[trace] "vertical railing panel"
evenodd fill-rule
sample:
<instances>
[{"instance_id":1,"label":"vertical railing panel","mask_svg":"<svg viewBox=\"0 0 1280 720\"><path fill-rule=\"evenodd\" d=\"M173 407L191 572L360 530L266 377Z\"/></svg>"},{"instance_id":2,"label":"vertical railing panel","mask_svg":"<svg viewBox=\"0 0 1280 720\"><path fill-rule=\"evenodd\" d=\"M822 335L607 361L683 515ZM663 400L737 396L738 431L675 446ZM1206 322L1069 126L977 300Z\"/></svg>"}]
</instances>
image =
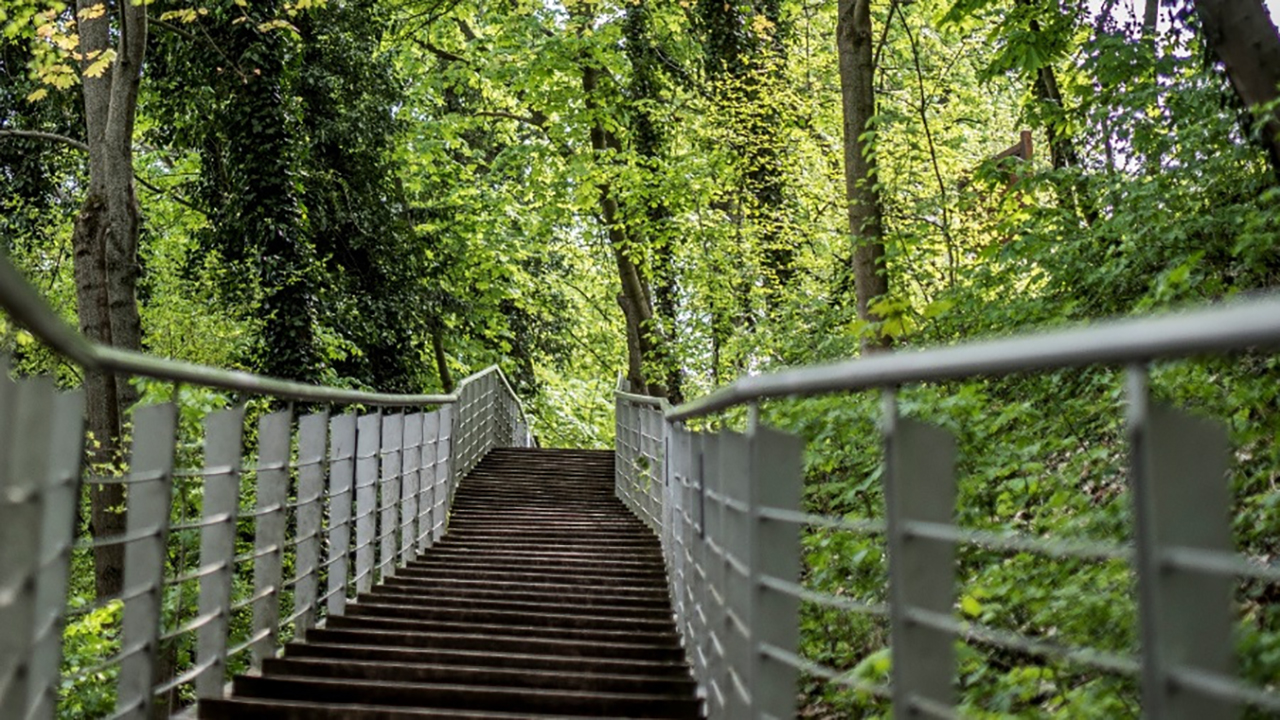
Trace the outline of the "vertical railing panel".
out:
<instances>
[{"instance_id":1,"label":"vertical railing panel","mask_svg":"<svg viewBox=\"0 0 1280 720\"><path fill-rule=\"evenodd\" d=\"M381 440L380 525L379 580L385 579L393 574L400 544L398 534L400 527L399 511L401 499L401 445L403 438L403 415L396 413L385 415L382 419Z\"/></svg>"},{"instance_id":2,"label":"vertical railing panel","mask_svg":"<svg viewBox=\"0 0 1280 720\"><path fill-rule=\"evenodd\" d=\"M127 597L124 603L121 634L122 659L118 677L117 715L123 718L142 720L149 718L152 698L151 688L155 677L163 593L163 574L166 555L166 538L171 506L171 479L175 447L176 409L172 403L139 408L133 412L134 430L129 473L126 518L127 534L134 539L125 546L123 591Z\"/></svg>"},{"instance_id":3,"label":"vertical railing panel","mask_svg":"<svg viewBox=\"0 0 1280 720\"><path fill-rule=\"evenodd\" d=\"M327 613L331 616L342 615L345 610L349 572L349 552L351 544L351 517L354 500L353 484L357 436L357 420L354 414L345 414L330 419L329 510L329 522L328 533L329 545L327 603Z\"/></svg>"},{"instance_id":4,"label":"vertical railing panel","mask_svg":"<svg viewBox=\"0 0 1280 720\"><path fill-rule=\"evenodd\" d=\"M723 489L721 470L721 436L717 434L702 434L701 482L696 502L700 505L702 542L698 543L699 554L698 562L702 575L695 601L701 612L694 628L704 639L701 650L707 681L708 717L714 720L727 717L729 685L728 678L728 660L724 640L724 629L727 619L724 597L725 581Z\"/></svg>"},{"instance_id":5,"label":"vertical railing panel","mask_svg":"<svg viewBox=\"0 0 1280 720\"><path fill-rule=\"evenodd\" d=\"M373 584L375 546L378 466L378 454L380 442L380 416L377 412L360 416L358 422L355 489L356 518L355 565L355 585L358 593L369 592Z\"/></svg>"},{"instance_id":6,"label":"vertical railing panel","mask_svg":"<svg viewBox=\"0 0 1280 720\"><path fill-rule=\"evenodd\" d=\"M722 551L722 597L725 604L724 621L719 627L724 651L723 658L727 717L750 718L754 692L749 672L753 649L750 635L751 605L755 597L750 583L752 567L756 561L750 536L752 520L748 503L750 495L750 448L746 436L732 432L722 432L719 437L720 469L720 500L718 505L722 513L722 534L719 541Z\"/></svg>"},{"instance_id":7,"label":"vertical railing panel","mask_svg":"<svg viewBox=\"0 0 1280 720\"><path fill-rule=\"evenodd\" d=\"M437 451L435 515L433 522L434 541L442 538L446 529L448 509L452 499L455 477L454 467L455 455L454 439L456 424L454 419L456 406L449 405L441 408L438 429Z\"/></svg>"},{"instance_id":8,"label":"vertical railing panel","mask_svg":"<svg viewBox=\"0 0 1280 720\"><path fill-rule=\"evenodd\" d=\"M954 705L954 637L948 632L911 620L911 614L918 610L942 614L951 613L955 593L954 542L912 536L911 525L915 522L952 523L955 511L956 486L954 477L955 441L951 435L942 429L898 417L891 395L887 395L885 427L886 457L886 511L888 531L893 698L899 713L911 715L917 699L948 707Z\"/></svg>"},{"instance_id":9,"label":"vertical railing panel","mask_svg":"<svg viewBox=\"0 0 1280 720\"><path fill-rule=\"evenodd\" d=\"M45 485L50 460L48 442L53 423L52 406L54 388L51 378L32 378L12 385L5 372L0 381L6 407L0 405L0 412L13 421L5 428L8 432L5 468L0 468L0 527L5 531L0 547L0 620L0 717L25 718L30 689L30 654L34 641L39 560L42 554L40 543L47 499Z\"/></svg>"},{"instance_id":10,"label":"vertical railing panel","mask_svg":"<svg viewBox=\"0 0 1280 720\"><path fill-rule=\"evenodd\" d=\"M760 427L750 433L750 454L749 511L752 518L752 603L748 625L752 634L749 677L754 700L752 718L791 718L796 716L799 673L795 668L762 651L766 645L793 654L799 654L799 598L763 584L763 579L770 578L799 584L802 571L800 533L796 525L762 517L763 509L771 508L794 512L800 510L803 487L803 441L794 436Z\"/></svg>"},{"instance_id":11,"label":"vertical railing panel","mask_svg":"<svg viewBox=\"0 0 1280 720\"><path fill-rule=\"evenodd\" d=\"M435 411L424 414L421 426L421 442L418 509L419 513L417 530L418 544L417 551L422 554L429 549L435 540L433 525L436 499L438 495L438 472L441 462L438 455L439 445L440 411Z\"/></svg>"},{"instance_id":12,"label":"vertical railing panel","mask_svg":"<svg viewBox=\"0 0 1280 720\"><path fill-rule=\"evenodd\" d=\"M244 414L243 406L211 414L205 420L205 479L203 497L203 519L206 524L201 530L200 547L200 563L202 567L218 567L200 578L198 608L200 616L216 614L213 620L199 628L197 635L197 664L209 666L196 680L196 694L199 699L222 698L226 672L226 660L235 552L236 521L239 507L240 471Z\"/></svg>"},{"instance_id":13,"label":"vertical railing panel","mask_svg":"<svg viewBox=\"0 0 1280 720\"><path fill-rule=\"evenodd\" d=\"M322 524L324 500L325 463L329 417L327 411L305 415L299 423L298 458L297 564L294 612L296 616L295 634L299 640L305 639L306 631L315 626L319 576Z\"/></svg>"},{"instance_id":14,"label":"vertical railing panel","mask_svg":"<svg viewBox=\"0 0 1280 720\"><path fill-rule=\"evenodd\" d=\"M62 610L66 603L71 550L80 484L81 461L83 457L85 400L83 392L58 393L54 399L52 430L48 454L48 474L41 532L41 569L37 583L35 637L30 674L31 698L27 717L33 720L43 720L55 717L62 645L63 617Z\"/></svg>"},{"instance_id":15,"label":"vertical railing panel","mask_svg":"<svg viewBox=\"0 0 1280 720\"><path fill-rule=\"evenodd\" d=\"M262 417L259 424L259 460L257 474L257 502L255 512L255 544L252 665L255 669L260 668L263 660L275 656L277 644L286 522L285 507L289 493L292 420L292 410L283 410Z\"/></svg>"},{"instance_id":16,"label":"vertical railing panel","mask_svg":"<svg viewBox=\"0 0 1280 720\"><path fill-rule=\"evenodd\" d=\"M1143 708L1146 718L1186 720L1238 717L1239 701L1200 692L1177 681L1180 674L1188 674L1212 681L1233 679L1232 617L1234 578L1220 571L1212 572L1178 563L1181 557L1211 557L1233 553L1229 521L1230 495L1226 481L1229 456L1227 431L1220 424L1191 416L1148 400L1143 369L1133 369L1130 378L1129 430L1131 443L1131 477L1135 509L1143 665Z\"/></svg>"},{"instance_id":17,"label":"vertical railing panel","mask_svg":"<svg viewBox=\"0 0 1280 720\"><path fill-rule=\"evenodd\" d=\"M399 565L403 566L413 559L413 553L417 542L418 506L420 493L419 482L423 443L423 413L414 413L403 416L401 467L401 540Z\"/></svg>"}]
</instances>

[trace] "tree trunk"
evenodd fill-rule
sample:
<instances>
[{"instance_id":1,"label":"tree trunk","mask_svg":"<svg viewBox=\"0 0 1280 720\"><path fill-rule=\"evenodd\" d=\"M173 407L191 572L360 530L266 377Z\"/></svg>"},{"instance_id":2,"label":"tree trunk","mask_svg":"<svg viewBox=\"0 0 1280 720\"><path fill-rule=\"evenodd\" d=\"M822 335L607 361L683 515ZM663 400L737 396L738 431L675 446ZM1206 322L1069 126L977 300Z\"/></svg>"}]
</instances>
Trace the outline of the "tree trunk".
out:
<instances>
[{"instance_id":1,"label":"tree trunk","mask_svg":"<svg viewBox=\"0 0 1280 720\"><path fill-rule=\"evenodd\" d=\"M108 72L98 77L84 76L82 82L89 161L89 188L72 233L72 237L80 331L92 341L128 350L141 349L141 325L136 301L137 253L139 217L133 182L132 141L142 63L146 45L146 16L143 4L120 3L117 9L117 55ZM129 379L89 372L85 379L87 427L92 436L87 460L100 472L122 460L121 443L130 409L138 397ZM123 485L94 485L90 492L92 534L100 538L124 533ZM97 548L94 555L95 589L100 599L120 592L123 575L123 547L117 546ZM84 68L111 46L111 13L79 22L80 48ZM77 0L80 13L99 5L95 0Z\"/></svg>"},{"instance_id":2,"label":"tree trunk","mask_svg":"<svg viewBox=\"0 0 1280 720\"><path fill-rule=\"evenodd\" d=\"M448 365L443 339L443 330L438 327L431 331L431 341L437 370L444 393L452 393L454 389L454 383Z\"/></svg>"},{"instance_id":3,"label":"tree trunk","mask_svg":"<svg viewBox=\"0 0 1280 720\"><path fill-rule=\"evenodd\" d=\"M1280 83L1280 38L1262 0L1197 0L1196 7L1207 45L1222 62L1232 86L1241 101L1251 108L1265 105L1277 99L1277 87ZM1280 108L1273 108L1264 116L1260 141L1268 154L1273 170L1280 177Z\"/></svg>"},{"instance_id":4,"label":"tree trunk","mask_svg":"<svg viewBox=\"0 0 1280 720\"><path fill-rule=\"evenodd\" d=\"M599 200L602 219L606 229L617 268L621 287L619 303L623 309L628 343L628 377L633 393L666 396L662 381L649 382L645 376L646 365L658 358L662 343L654 316L652 301L641 271L630 255L638 244L621 222L618 204L608 181L599 184ZM592 149L599 157L608 149L618 154L622 149L621 143L615 135L604 127L598 114L599 105L596 93L601 70L585 58L582 64L582 85L587 107L597 113L591 127L590 140Z\"/></svg>"},{"instance_id":5,"label":"tree trunk","mask_svg":"<svg viewBox=\"0 0 1280 720\"><path fill-rule=\"evenodd\" d=\"M870 309L876 299L888 293L888 279L885 264L885 247L883 241L883 212L877 184L876 161L871 141L866 135L875 112L873 39L869 0L839 0L838 8L837 43L843 116L845 181L849 228L854 243L853 262L857 316L866 322L877 322L881 319ZM887 338L864 340L864 350L887 346Z\"/></svg>"}]
</instances>

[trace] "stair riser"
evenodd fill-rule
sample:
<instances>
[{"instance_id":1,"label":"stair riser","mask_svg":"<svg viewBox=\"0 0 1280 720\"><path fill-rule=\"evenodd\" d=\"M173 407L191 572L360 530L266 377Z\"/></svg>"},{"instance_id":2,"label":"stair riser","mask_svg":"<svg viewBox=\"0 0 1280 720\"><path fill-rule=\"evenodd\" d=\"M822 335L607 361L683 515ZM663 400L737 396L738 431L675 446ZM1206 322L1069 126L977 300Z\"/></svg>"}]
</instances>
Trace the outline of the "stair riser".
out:
<instances>
[{"instance_id":1,"label":"stair riser","mask_svg":"<svg viewBox=\"0 0 1280 720\"><path fill-rule=\"evenodd\" d=\"M683 651L680 647L624 645L593 642L557 641L547 639L498 636L437 634L402 632L373 632L349 629L328 628L308 631L308 638L314 641L358 645L486 651L496 653L536 654L543 653L567 657L676 662L683 659Z\"/></svg>"},{"instance_id":2,"label":"stair riser","mask_svg":"<svg viewBox=\"0 0 1280 720\"><path fill-rule=\"evenodd\" d=\"M578 604L504 600L499 598L486 600L473 597L449 597L436 594L399 594L391 590L375 588L373 592L360 597L360 603L368 600L379 601L401 605L417 605L425 607L458 608L474 608L480 610L498 610L532 612L544 612L554 614L573 613L590 614L607 614L653 620L668 619L672 614L666 603L654 603L652 607Z\"/></svg>"},{"instance_id":3,"label":"stair riser","mask_svg":"<svg viewBox=\"0 0 1280 720\"><path fill-rule=\"evenodd\" d=\"M610 700L608 696L568 693L537 693L515 689L440 685L410 685L348 682L319 682L290 678L270 678L242 676L234 681L236 695L312 702L373 703L400 706L420 706L513 712L552 712L570 715L625 715L631 717L698 718L697 701L656 696L623 695L624 700Z\"/></svg>"},{"instance_id":4,"label":"stair riser","mask_svg":"<svg viewBox=\"0 0 1280 720\"><path fill-rule=\"evenodd\" d=\"M621 630L615 627L601 629L569 626L530 626L496 620L488 623L454 622L442 620L417 619L378 615L351 615L332 619L331 629L398 631L428 634L453 635L480 635L492 637L512 637L571 642L596 643L642 646L646 644L666 647L677 645L680 641L673 624L667 623L666 631Z\"/></svg>"},{"instance_id":5,"label":"stair riser","mask_svg":"<svg viewBox=\"0 0 1280 720\"><path fill-rule=\"evenodd\" d=\"M566 691L606 693L628 693L693 694L697 684L689 677L660 678L640 676L575 674L466 665L412 665L401 663L344 662L318 659L306 660L283 658L265 660L262 671L265 676L282 675L373 680L388 682L461 684L472 683L481 685L528 688L553 688Z\"/></svg>"},{"instance_id":6,"label":"stair riser","mask_svg":"<svg viewBox=\"0 0 1280 720\"><path fill-rule=\"evenodd\" d=\"M506 625L529 629L545 629L556 632L570 630L632 632L638 637L653 634L675 632L671 618L649 619L630 616L612 617L600 615L577 615L468 608L422 607L381 602L356 603L348 607L348 618L400 620L449 625L479 624L486 625Z\"/></svg>"},{"instance_id":7,"label":"stair riser","mask_svg":"<svg viewBox=\"0 0 1280 720\"><path fill-rule=\"evenodd\" d=\"M618 598L629 598L641 600L665 599L669 597L669 590L652 588L632 588L616 586L597 587L586 585L576 585L556 584L544 582L530 583L495 581L483 581L475 579L433 578L413 578L401 576L387 579L388 585L407 589L417 587L435 590L469 590L506 591L515 593L556 594L577 599L592 596Z\"/></svg>"},{"instance_id":8,"label":"stair riser","mask_svg":"<svg viewBox=\"0 0 1280 720\"><path fill-rule=\"evenodd\" d=\"M317 643L309 640L308 644L296 643L286 647L285 657L310 658L328 658L344 661L348 660L489 667L586 674L605 674L654 677L687 677L689 672L682 662L630 660L596 657L529 655L453 649L346 645Z\"/></svg>"},{"instance_id":9,"label":"stair riser","mask_svg":"<svg viewBox=\"0 0 1280 720\"><path fill-rule=\"evenodd\" d=\"M511 562L507 563L489 562L481 560L456 560L451 562L442 560L431 562L420 561L411 563L395 572L401 573L405 570L428 573L438 570L452 569L469 572L474 571L480 572L506 574L514 578L527 574L550 579L585 577L601 577L619 579L629 579L634 581L666 585L666 572L659 569L650 569L642 570L611 567L605 563L576 567L568 567L548 565L533 567L526 563Z\"/></svg>"},{"instance_id":10,"label":"stair riser","mask_svg":"<svg viewBox=\"0 0 1280 720\"><path fill-rule=\"evenodd\" d=\"M387 593L410 595L422 598L427 602L432 598L447 598L465 602L492 600L505 600L535 604L546 607L565 605L577 607L617 607L621 611L630 611L636 608L659 608L670 611L669 595L665 592L637 596L580 594L568 595L559 591L538 592L466 587L442 587L425 584L402 583L392 577L374 590L375 594L383 587Z\"/></svg>"}]
</instances>

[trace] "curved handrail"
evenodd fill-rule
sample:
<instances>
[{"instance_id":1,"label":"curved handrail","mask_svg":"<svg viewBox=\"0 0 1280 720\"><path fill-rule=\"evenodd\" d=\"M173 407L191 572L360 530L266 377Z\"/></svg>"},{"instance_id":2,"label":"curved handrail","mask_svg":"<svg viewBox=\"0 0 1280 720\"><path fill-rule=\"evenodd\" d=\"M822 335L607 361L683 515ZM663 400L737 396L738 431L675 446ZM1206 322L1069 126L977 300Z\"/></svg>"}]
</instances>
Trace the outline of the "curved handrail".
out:
<instances>
[{"instance_id":1,"label":"curved handrail","mask_svg":"<svg viewBox=\"0 0 1280 720\"><path fill-rule=\"evenodd\" d=\"M1030 371L1067 368L1095 364L1128 363L1265 346L1280 347L1280 296L1271 295L1258 299L1226 303L1219 306L1163 316L1117 320L1092 326L1002 339L969 342L950 347L894 352L740 378L719 390L666 411L666 420L673 422L706 415L734 406L774 397L858 390L917 382L933 382L977 375L998 376Z\"/></svg>"},{"instance_id":2,"label":"curved handrail","mask_svg":"<svg viewBox=\"0 0 1280 720\"><path fill-rule=\"evenodd\" d=\"M12 318L55 351L84 368L104 372L114 372L179 382L184 382L257 395L268 395L303 402L384 406L408 406L457 403L458 392L443 394L390 394L328 387L156 357L143 353L108 347L91 342L57 316L5 255L0 255L0 304ZM507 389L515 399L523 421L528 422L523 407L499 366L493 365L463 379L458 385L458 390L487 373L496 371Z\"/></svg>"}]
</instances>

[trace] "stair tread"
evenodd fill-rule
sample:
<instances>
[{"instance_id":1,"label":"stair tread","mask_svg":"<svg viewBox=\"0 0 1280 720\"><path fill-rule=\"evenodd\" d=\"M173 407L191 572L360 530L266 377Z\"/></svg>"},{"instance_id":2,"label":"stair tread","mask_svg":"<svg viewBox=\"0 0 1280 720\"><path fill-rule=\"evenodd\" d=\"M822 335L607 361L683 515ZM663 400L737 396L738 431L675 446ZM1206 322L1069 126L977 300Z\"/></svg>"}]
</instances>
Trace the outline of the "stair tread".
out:
<instances>
[{"instance_id":1,"label":"stair tread","mask_svg":"<svg viewBox=\"0 0 1280 720\"><path fill-rule=\"evenodd\" d=\"M318 628L286 646L283 657L266 659L261 674L236 677L230 698L201 701L198 716L212 720L275 718L283 720L408 720L443 717L480 720L572 718L700 718L702 709L673 617L665 560L658 537L616 497L614 453L607 450L495 448L454 487L446 533Z\"/></svg>"}]
</instances>

